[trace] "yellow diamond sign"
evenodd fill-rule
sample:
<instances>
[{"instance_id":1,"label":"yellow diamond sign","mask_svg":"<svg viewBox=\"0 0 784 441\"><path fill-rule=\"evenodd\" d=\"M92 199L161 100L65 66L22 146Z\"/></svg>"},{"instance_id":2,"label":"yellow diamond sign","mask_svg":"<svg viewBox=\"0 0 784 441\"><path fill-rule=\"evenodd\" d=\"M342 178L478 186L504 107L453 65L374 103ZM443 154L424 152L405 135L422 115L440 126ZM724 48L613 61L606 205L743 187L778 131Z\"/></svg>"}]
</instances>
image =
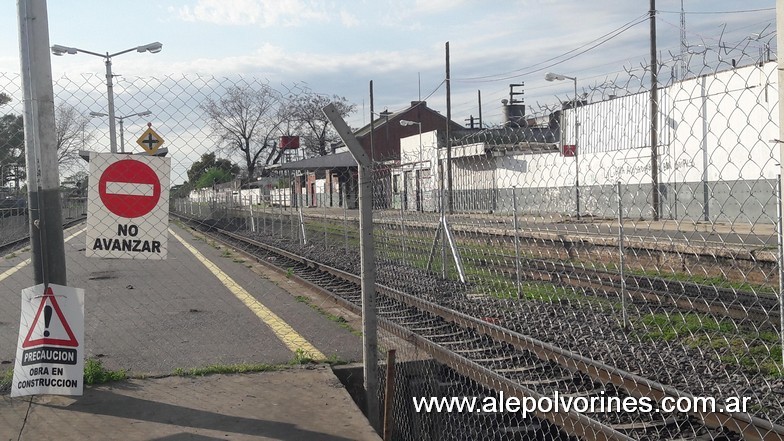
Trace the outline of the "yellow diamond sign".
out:
<instances>
[{"instance_id":1,"label":"yellow diamond sign","mask_svg":"<svg viewBox=\"0 0 784 441\"><path fill-rule=\"evenodd\" d=\"M164 141L150 126L137 141L137 144L141 146L149 155L154 155L161 146L163 145Z\"/></svg>"}]
</instances>

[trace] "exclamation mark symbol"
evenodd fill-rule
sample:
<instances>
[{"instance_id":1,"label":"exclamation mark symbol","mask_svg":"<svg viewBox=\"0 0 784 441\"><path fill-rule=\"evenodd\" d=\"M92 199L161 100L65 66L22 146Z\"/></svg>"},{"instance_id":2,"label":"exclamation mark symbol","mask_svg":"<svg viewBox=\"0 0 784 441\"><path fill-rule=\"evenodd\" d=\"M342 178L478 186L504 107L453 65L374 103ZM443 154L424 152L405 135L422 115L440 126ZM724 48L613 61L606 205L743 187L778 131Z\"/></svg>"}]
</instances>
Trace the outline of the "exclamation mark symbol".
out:
<instances>
[{"instance_id":1,"label":"exclamation mark symbol","mask_svg":"<svg viewBox=\"0 0 784 441\"><path fill-rule=\"evenodd\" d=\"M45 338L46 337L49 337L50 333L48 329L50 325L52 314L52 307L48 305L44 305L44 310L45 330L43 334Z\"/></svg>"}]
</instances>

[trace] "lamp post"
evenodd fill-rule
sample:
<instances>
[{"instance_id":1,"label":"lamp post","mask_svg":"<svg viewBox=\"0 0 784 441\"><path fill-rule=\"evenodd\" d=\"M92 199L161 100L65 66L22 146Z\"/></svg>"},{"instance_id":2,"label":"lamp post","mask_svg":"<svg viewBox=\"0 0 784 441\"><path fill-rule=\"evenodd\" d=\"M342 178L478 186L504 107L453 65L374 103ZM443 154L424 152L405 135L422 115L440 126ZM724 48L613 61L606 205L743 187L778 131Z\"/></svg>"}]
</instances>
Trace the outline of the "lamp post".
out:
<instances>
[{"instance_id":1,"label":"lamp post","mask_svg":"<svg viewBox=\"0 0 784 441\"><path fill-rule=\"evenodd\" d=\"M110 145L112 153L117 153L117 145L115 123L115 115L113 89L111 62L113 57L134 51L141 53L147 52L154 53L159 53L162 49L162 44L159 42L154 42L149 44L132 48L111 54L107 53L103 54L72 47L57 45L51 46L52 55L59 56L66 54L74 55L80 52L104 58L106 69L106 81L108 100L108 109L110 136Z\"/></svg>"},{"instance_id":2,"label":"lamp post","mask_svg":"<svg viewBox=\"0 0 784 441\"><path fill-rule=\"evenodd\" d=\"M418 162L422 163L422 127L421 122L418 122L406 120L400 120L399 122L401 126L406 126L417 125L419 130L419 160Z\"/></svg>"},{"instance_id":3,"label":"lamp post","mask_svg":"<svg viewBox=\"0 0 784 441\"><path fill-rule=\"evenodd\" d=\"M151 115L151 111L147 110L144 111L124 116L115 116L115 120L119 120L120 134L120 152L125 154L124 145L124 129L123 123L126 118L138 116L146 116ZM104 113L94 112L90 112L90 116L99 117L104 117L109 115Z\"/></svg>"},{"instance_id":4,"label":"lamp post","mask_svg":"<svg viewBox=\"0 0 784 441\"><path fill-rule=\"evenodd\" d=\"M576 216L577 220L581 220L580 197L579 168L579 151L580 147L578 141L578 136L579 132L578 127L577 108L578 104L577 87L577 79L578 78L550 72L546 74L545 78L547 81L564 80L568 79L574 81L574 99L573 103L574 123L574 140L575 146L574 153L576 178L575 179Z\"/></svg>"}]
</instances>

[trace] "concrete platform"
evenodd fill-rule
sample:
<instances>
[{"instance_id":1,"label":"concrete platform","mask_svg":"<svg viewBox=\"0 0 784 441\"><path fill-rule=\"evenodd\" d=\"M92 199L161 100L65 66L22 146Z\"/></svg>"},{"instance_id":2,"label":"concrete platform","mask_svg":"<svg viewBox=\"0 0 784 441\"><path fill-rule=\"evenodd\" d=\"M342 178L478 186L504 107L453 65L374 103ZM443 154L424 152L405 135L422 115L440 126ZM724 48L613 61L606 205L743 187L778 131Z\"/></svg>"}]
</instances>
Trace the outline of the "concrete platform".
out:
<instances>
[{"instance_id":1,"label":"concrete platform","mask_svg":"<svg viewBox=\"0 0 784 441\"><path fill-rule=\"evenodd\" d=\"M86 388L83 397L43 396L10 399L8 395L0 396L0 440L255 440L380 440L328 366L320 365L293 368L277 372L189 377L172 377L133 380Z\"/></svg>"}]
</instances>

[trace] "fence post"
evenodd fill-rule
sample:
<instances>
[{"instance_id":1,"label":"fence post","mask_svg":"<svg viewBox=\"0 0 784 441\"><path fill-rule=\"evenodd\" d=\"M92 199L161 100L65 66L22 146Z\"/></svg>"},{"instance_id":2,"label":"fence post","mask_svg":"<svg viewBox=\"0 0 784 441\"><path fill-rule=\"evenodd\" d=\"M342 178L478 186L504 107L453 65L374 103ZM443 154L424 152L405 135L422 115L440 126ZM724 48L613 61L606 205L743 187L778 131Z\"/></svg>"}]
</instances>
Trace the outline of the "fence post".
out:
<instances>
[{"instance_id":1,"label":"fence post","mask_svg":"<svg viewBox=\"0 0 784 441\"><path fill-rule=\"evenodd\" d=\"M515 259L516 286L518 299L521 298L521 284L520 263L519 240L518 208L517 199L516 186L513 186L513 217L514 237Z\"/></svg>"},{"instance_id":2,"label":"fence post","mask_svg":"<svg viewBox=\"0 0 784 441\"><path fill-rule=\"evenodd\" d=\"M378 388L378 352L376 306L376 293L375 286L376 282L375 249L373 231L373 211L372 163L360 144L333 104L323 107L324 115L329 119L341 138L352 153L358 165L359 197L359 224L361 276L363 358L363 369L367 408L366 412L371 426L378 431L381 429L380 422Z\"/></svg>"},{"instance_id":3,"label":"fence post","mask_svg":"<svg viewBox=\"0 0 784 441\"><path fill-rule=\"evenodd\" d=\"M400 205L401 227L401 237L402 253L402 257L405 261L406 251L406 232L405 227L404 210L405 212L404 205L404 192L401 192L400 201Z\"/></svg>"},{"instance_id":4,"label":"fence post","mask_svg":"<svg viewBox=\"0 0 784 441\"><path fill-rule=\"evenodd\" d=\"M624 247L624 231L623 218L622 201L621 182L617 181L618 214L619 236L619 268L621 283L620 293L622 312L622 320L624 329L628 329L629 326L626 303L626 284L624 270L624 256L625 252Z\"/></svg>"},{"instance_id":5,"label":"fence post","mask_svg":"<svg viewBox=\"0 0 784 441\"><path fill-rule=\"evenodd\" d=\"M253 210L253 206L252 199L249 205L250 221L251 231L255 233L256 232L256 228Z\"/></svg>"},{"instance_id":6,"label":"fence post","mask_svg":"<svg viewBox=\"0 0 784 441\"><path fill-rule=\"evenodd\" d=\"M344 246L346 255L348 255L348 236L347 213L347 202L345 197L344 195L343 202L343 215L344 213L343 219L344 241Z\"/></svg>"},{"instance_id":7,"label":"fence post","mask_svg":"<svg viewBox=\"0 0 784 441\"><path fill-rule=\"evenodd\" d=\"M782 363L784 363L784 276L782 269L784 262L784 227L782 224L782 202L781 175L777 175L776 185L777 207L777 245L778 257L779 295L780 337L782 356Z\"/></svg>"},{"instance_id":8,"label":"fence post","mask_svg":"<svg viewBox=\"0 0 784 441\"><path fill-rule=\"evenodd\" d=\"M323 195L325 195L323 199L322 198L323 208L323 215L324 237L324 246L326 250L327 244L328 235L327 220L327 212L326 197L326 193Z\"/></svg>"}]
</instances>

